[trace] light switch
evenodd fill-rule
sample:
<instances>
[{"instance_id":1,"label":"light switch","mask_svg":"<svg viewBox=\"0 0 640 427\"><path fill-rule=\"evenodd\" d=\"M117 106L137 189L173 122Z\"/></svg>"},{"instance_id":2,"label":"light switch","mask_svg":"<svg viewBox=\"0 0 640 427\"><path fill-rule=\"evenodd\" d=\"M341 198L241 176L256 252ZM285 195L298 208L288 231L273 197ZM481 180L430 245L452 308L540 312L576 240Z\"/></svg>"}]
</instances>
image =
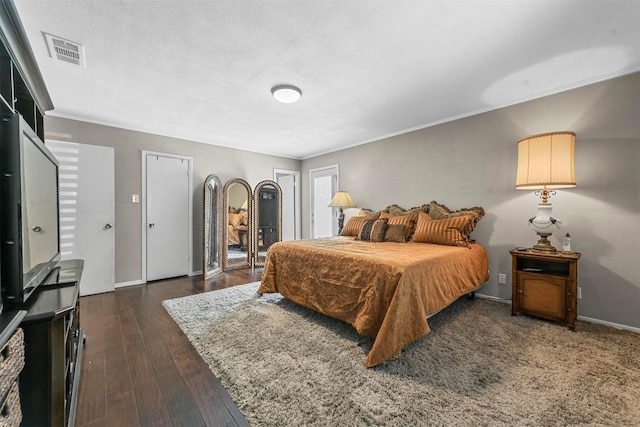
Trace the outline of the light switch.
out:
<instances>
[{"instance_id":1,"label":"light switch","mask_svg":"<svg viewBox=\"0 0 640 427\"><path fill-rule=\"evenodd\" d=\"M140 198L139 194L132 194L132 203L138 203L140 202Z\"/></svg>"}]
</instances>

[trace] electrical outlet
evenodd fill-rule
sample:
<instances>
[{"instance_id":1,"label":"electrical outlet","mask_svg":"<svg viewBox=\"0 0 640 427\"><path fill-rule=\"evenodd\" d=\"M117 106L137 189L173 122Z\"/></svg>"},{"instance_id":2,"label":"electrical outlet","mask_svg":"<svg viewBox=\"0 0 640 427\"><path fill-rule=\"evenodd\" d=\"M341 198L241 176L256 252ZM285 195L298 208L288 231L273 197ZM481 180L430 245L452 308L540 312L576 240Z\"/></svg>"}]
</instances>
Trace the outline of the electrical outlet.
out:
<instances>
[{"instance_id":1,"label":"electrical outlet","mask_svg":"<svg viewBox=\"0 0 640 427\"><path fill-rule=\"evenodd\" d=\"M581 293L581 287L577 287L577 298L580 300L582 296Z\"/></svg>"},{"instance_id":2,"label":"electrical outlet","mask_svg":"<svg viewBox=\"0 0 640 427\"><path fill-rule=\"evenodd\" d=\"M500 273L498 275L498 283L501 284L506 284L506 274Z\"/></svg>"}]
</instances>

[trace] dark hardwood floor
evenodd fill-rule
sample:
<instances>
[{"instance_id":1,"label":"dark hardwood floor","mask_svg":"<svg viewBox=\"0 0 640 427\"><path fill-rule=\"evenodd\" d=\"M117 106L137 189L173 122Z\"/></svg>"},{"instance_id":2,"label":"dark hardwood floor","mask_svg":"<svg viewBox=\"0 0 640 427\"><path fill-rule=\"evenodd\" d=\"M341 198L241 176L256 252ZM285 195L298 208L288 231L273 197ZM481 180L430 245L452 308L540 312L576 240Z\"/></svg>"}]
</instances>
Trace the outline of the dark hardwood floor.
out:
<instances>
[{"instance_id":1,"label":"dark hardwood floor","mask_svg":"<svg viewBox=\"0 0 640 427\"><path fill-rule=\"evenodd\" d=\"M218 380L162 306L163 300L215 290L260 280L262 269L244 269L225 273L204 283L200 277L184 277L117 289L113 292L80 298L80 321L86 337L75 426L247 426L248 424Z\"/></svg>"}]
</instances>

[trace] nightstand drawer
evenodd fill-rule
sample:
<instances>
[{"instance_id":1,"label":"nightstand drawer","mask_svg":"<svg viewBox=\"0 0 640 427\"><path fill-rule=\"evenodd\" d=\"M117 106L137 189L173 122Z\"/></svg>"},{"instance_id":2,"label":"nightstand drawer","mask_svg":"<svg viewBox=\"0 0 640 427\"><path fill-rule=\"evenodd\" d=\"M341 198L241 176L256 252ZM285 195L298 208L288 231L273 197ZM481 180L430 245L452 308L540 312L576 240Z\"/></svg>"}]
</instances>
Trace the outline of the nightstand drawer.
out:
<instances>
[{"instance_id":1,"label":"nightstand drawer","mask_svg":"<svg viewBox=\"0 0 640 427\"><path fill-rule=\"evenodd\" d=\"M532 273L518 273L519 277L518 305L521 312L531 314L552 320L565 321L565 305L566 285L565 280Z\"/></svg>"}]
</instances>

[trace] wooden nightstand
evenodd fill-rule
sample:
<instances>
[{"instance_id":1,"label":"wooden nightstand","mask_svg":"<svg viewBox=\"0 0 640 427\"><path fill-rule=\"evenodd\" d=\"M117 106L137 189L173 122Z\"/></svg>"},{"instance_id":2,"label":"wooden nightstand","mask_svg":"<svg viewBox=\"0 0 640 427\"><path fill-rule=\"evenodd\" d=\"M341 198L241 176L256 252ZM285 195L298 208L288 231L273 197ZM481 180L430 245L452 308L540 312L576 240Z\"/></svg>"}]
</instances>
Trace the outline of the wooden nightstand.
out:
<instances>
[{"instance_id":1,"label":"wooden nightstand","mask_svg":"<svg viewBox=\"0 0 640 427\"><path fill-rule=\"evenodd\" d=\"M575 330L575 325L577 314L577 262L581 255L580 253L570 252L543 253L530 250L509 250L512 257L512 317L519 312L551 320L566 322L570 330Z\"/></svg>"}]
</instances>

